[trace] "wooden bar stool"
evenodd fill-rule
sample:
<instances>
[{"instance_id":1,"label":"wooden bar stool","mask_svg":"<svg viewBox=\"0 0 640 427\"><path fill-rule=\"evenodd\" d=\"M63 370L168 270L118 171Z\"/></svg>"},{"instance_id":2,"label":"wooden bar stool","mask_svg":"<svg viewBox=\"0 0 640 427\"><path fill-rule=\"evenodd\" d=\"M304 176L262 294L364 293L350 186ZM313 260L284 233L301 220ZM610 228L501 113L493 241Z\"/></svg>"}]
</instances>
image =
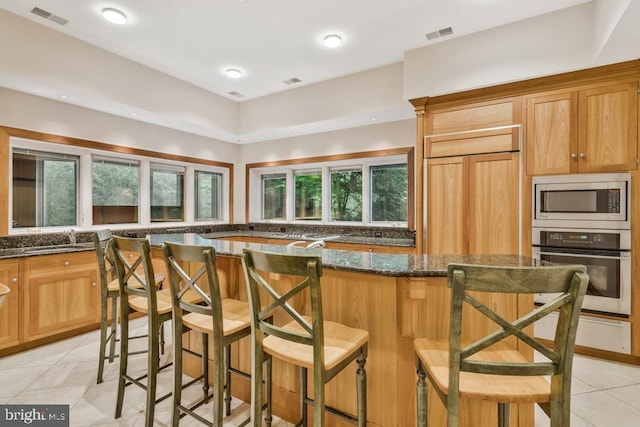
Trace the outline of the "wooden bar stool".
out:
<instances>
[{"instance_id":1,"label":"wooden bar stool","mask_svg":"<svg viewBox=\"0 0 640 427\"><path fill-rule=\"evenodd\" d=\"M159 371L168 367L171 363L160 366L159 361L160 333L161 325L172 317L172 309L170 289L158 289L154 280L146 279L155 277L148 239L141 238L129 238L114 236L112 242L111 249L112 257L115 263L119 283L121 318L120 363L115 419L121 417L126 385L134 384L146 390L145 426L152 427L154 423L155 404L171 396L171 392L156 398L157 376ZM148 321L148 335L147 372L140 376L134 377L128 373L129 315L134 312L146 313ZM190 291L185 298L194 302L199 300L200 296Z\"/></svg>"},{"instance_id":2,"label":"wooden bar stool","mask_svg":"<svg viewBox=\"0 0 640 427\"><path fill-rule=\"evenodd\" d=\"M459 426L459 398L489 401L498 403L498 426L509 426L509 403L538 403L550 417L552 427L570 426L570 393L573 353L579 315L589 279L584 265L565 265L538 267L498 267L456 264L450 264L448 268L448 284L452 291L449 341L439 341L421 338L414 340L417 369L417 415L419 427L427 426L427 377L447 409L447 427ZM544 293L558 293L556 298L513 321L507 320L482 302L482 294L488 292L529 294ZM522 330L545 316L557 311L559 315L554 343L551 348ZM477 339L466 330L473 328L473 321L463 319L463 315L476 314L475 309L496 323L495 331ZM547 359L540 362L530 362L514 346L515 341L530 346ZM486 420L473 420L476 425L486 425ZM551 383L547 382L545 375L551 376ZM464 302L469 305L463 310Z\"/></svg>"},{"instance_id":3,"label":"wooden bar stool","mask_svg":"<svg viewBox=\"0 0 640 427\"><path fill-rule=\"evenodd\" d=\"M313 404L313 427L324 426L324 410L361 427L366 426L367 409L365 364L367 355L369 333L364 330L350 327L323 319L320 277L322 273L321 258L317 256L299 255L286 255L243 249L243 265L251 308L252 333L254 350L252 372L252 420L260 420L261 407L257 403L262 401L262 363L265 357L273 357L300 367L300 400L301 420L297 425L307 426L307 404ZM354 360L356 364L357 415L353 416L337 409L326 406L324 389L326 384ZM276 285L269 282L269 278L285 275L301 282L282 293L276 291ZM279 325L265 321L265 317L277 314L292 320ZM312 371L314 399L307 395L307 370ZM308 307L310 315L301 313L295 306ZM267 392L272 386L267 378ZM304 298L305 304L299 302Z\"/></svg>"},{"instance_id":4,"label":"wooden bar stool","mask_svg":"<svg viewBox=\"0 0 640 427\"><path fill-rule=\"evenodd\" d=\"M231 367L230 360L231 344L251 334L251 323L248 303L229 298L223 298L221 287L226 287L221 281L216 266L215 248L207 246L182 245L165 242L164 252L172 295L173 309L174 347L174 386L172 424L178 426L180 418L187 414L210 426L223 426L223 394L226 416L231 414L231 372L250 378L248 374ZM204 385L204 395L202 400L186 407L182 401L181 390L194 382L182 385L183 350L182 335L190 330L202 333ZM208 395L208 358L209 336L213 340L213 386L212 395ZM211 422L193 411L213 397L213 417ZM195 304L184 298L190 290L200 295L201 303ZM266 417L270 419L269 411Z\"/></svg>"},{"instance_id":5,"label":"wooden bar stool","mask_svg":"<svg viewBox=\"0 0 640 427\"><path fill-rule=\"evenodd\" d=\"M104 363L107 359L111 364L117 356L116 349L116 342L118 342L118 316L119 284L116 272L116 268L111 253L110 247L113 235L109 229L97 230L92 236L100 274L100 282L101 308L99 362L97 381L98 385L103 382ZM154 278L157 286L161 287L165 278L165 274L156 272ZM129 338L134 339L146 338L146 334ZM128 354L136 354L146 352L146 350L134 352ZM164 343L164 336L161 334L161 343ZM109 303L111 307L109 320Z\"/></svg>"}]
</instances>

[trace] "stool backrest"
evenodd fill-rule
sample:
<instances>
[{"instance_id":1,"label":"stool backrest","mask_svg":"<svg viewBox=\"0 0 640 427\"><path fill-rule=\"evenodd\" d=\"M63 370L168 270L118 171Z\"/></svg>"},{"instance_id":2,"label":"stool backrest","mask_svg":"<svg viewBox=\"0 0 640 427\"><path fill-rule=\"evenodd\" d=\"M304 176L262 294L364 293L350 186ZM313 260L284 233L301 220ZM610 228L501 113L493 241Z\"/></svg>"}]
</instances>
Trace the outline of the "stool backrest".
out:
<instances>
[{"instance_id":1,"label":"stool backrest","mask_svg":"<svg viewBox=\"0 0 640 427\"><path fill-rule=\"evenodd\" d=\"M322 305L320 279L322 272L322 264L320 256L300 255L294 255L271 253L244 248L243 253L243 264L248 290L253 327L268 335L273 335L283 339L298 343L314 346L314 358L321 367L324 363L324 339ZM292 300L308 289L310 296L310 307L311 320L297 309ZM294 330L273 324L268 318L277 312L285 314L289 319L295 321L298 327ZM280 291L275 288L279 286L268 278L283 275L291 277L299 282Z\"/></svg>"},{"instance_id":2,"label":"stool backrest","mask_svg":"<svg viewBox=\"0 0 640 427\"><path fill-rule=\"evenodd\" d=\"M449 339L450 359L448 408L457 407L460 371L501 375L523 375L528 376L551 375L552 400L563 395L569 399L573 353L580 311L589 280L585 265L559 265L539 267L502 267L456 264L449 264L448 269L448 285L452 290L451 313ZM533 307L531 311L515 320L508 320L480 301L482 292L527 294L548 293L558 294L551 301L539 307ZM545 360L522 363L477 360L482 356L473 357L479 352L493 346L507 345L504 340L516 338L541 354ZM471 343L462 343L464 303L499 325L495 331ZM553 312L558 312L558 322L553 346L547 345L523 329Z\"/></svg>"},{"instance_id":3,"label":"stool backrest","mask_svg":"<svg viewBox=\"0 0 640 427\"><path fill-rule=\"evenodd\" d=\"M115 236L114 235L111 246L112 257L115 263L120 286L121 298L125 298L132 295L148 298L148 309L150 313L157 312L157 288L153 266L151 258L150 245L148 240L144 238L131 238Z\"/></svg>"},{"instance_id":4,"label":"stool backrest","mask_svg":"<svg viewBox=\"0 0 640 427\"><path fill-rule=\"evenodd\" d=\"M117 278L115 264L112 255L110 247L112 243L112 235L110 230L105 229L103 230L99 230L92 234L92 238L97 258L100 274L101 293L106 294L108 291L108 284Z\"/></svg>"},{"instance_id":5,"label":"stool backrest","mask_svg":"<svg viewBox=\"0 0 640 427\"><path fill-rule=\"evenodd\" d=\"M171 290L175 322L181 322L183 312L197 313L211 316L213 321L213 339L222 338L223 334L222 301L219 278L217 273L215 249L210 246L201 246L187 245L165 242L163 249ZM184 297L188 291L196 292L201 299L201 303L195 304L192 298L188 300ZM187 263L203 264L191 275L188 271L195 267Z\"/></svg>"}]
</instances>

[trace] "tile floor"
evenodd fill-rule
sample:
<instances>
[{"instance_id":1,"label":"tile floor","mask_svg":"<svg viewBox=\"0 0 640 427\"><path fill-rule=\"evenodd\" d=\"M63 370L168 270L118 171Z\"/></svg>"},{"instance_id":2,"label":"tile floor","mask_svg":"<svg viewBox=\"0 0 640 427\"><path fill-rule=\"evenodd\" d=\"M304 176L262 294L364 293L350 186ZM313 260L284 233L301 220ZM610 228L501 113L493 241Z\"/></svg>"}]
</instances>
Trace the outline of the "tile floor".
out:
<instances>
[{"instance_id":1,"label":"tile floor","mask_svg":"<svg viewBox=\"0 0 640 427\"><path fill-rule=\"evenodd\" d=\"M35 349L0 359L0 403L53 404L70 404L70 425L75 426L140 426L144 424L144 394L142 390L132 386L127 389L122 417L115 421L114 416L118 362L105 364L104 383L95 385L97 368L96 355L98 351L98 332L96 331ZM571 426L623 427L640 426L640 367L575 355L574 368ZM248 415L249 407L246 403L235 401L231 417L225 418L225 426L235 426ZM157 405L155 424L161 426L170 424L171 398ZM171 369L160 374L159 390L169 390L171 386ZM537 408L535 427L549 426L548 417ZM129 363L142 369L147 360L144 356L134 356ZM140 336L145 333L145 319L137 319L134 323ZM188 417L181 421L181 426L202 425ZM291 425L281 420L276 420L273 427L287 427ZM205 405L199 410L205 415L211 411L211 405ZM171 358L171 345L169 341L164 359ZM200 393L197 387L192 393ZM142 344L147 340L136 340ZM171 334L167 332L168 342Z\"/></svg>"}]
</instances>

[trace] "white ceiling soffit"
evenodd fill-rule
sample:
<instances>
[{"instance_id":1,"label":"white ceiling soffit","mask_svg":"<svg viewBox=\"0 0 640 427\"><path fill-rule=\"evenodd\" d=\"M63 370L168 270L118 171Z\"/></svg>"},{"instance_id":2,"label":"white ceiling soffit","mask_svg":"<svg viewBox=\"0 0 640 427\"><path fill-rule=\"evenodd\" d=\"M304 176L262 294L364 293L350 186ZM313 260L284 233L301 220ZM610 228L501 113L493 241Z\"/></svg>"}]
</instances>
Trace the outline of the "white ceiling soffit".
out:
<instances>
[{"instance_id":1,"label":"white ceiling soffit","mask_svg":"<svg viewBox=\"0 0 640 427\"><path fill-rule=\"evenodd\" d=\"M404 52L591 1L587 0L401 0L372 2L368 0L322 0L229 0L224 2L163 0L160 5L156 0L121 0L117 2L77 0L37 0L31 3L20 0L0 0L0 8L44 26L175 78L236 103L249 103L255 99L287 91L296 91L306 86L403 61ZM90 108L232 142L251 142L314 132L319 128L329 130L362 125L372 122L407 118L411 107L386 106L367 113L363 107L342 118L325 118L242 134L230 126L214 127L162 111L152 111L106 96L80 96L75 101L61 100ZM4 72L0 65L0 85L34 94L33 86L38 86L42 96L56 97L52 94L65 92L88 95L85 87L70 87L43 79L39 81ZM113 25L101 18L101 9L112 6L123 11L128 19L127 25ZM322 46L322 38L329 33L340 34L343 42L339 48L329 49ZM229 79L223 72L228 68L238 68L244 75L238 79ZM34 6L51 14L55 20L31 12ZM426 35L438 31L439 37L429 40Z\"/></svg>"}]
</instances>

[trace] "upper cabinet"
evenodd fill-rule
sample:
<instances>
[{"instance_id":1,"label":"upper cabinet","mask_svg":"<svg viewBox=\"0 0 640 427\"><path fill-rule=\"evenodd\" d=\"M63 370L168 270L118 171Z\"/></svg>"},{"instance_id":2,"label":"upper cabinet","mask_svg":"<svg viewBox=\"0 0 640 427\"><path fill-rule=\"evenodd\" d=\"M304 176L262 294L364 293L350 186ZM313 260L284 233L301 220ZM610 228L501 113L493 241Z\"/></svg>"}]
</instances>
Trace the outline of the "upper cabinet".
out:
<instances>
[{"instance_id":1,"label":"upper cabinet","mask_svg":"<svg viewBox=\"0 0 640 427\"><path fill-rule=\"evenodd\" d=\"M509 98L463 105L431 109L426 114L425 123L424 152L426 158L432 158L463 155L513 151L519 150L519 126L522 122L521 117L521 97Z\"/></svg>"},{"instance_id":2,"label":"upper cabinet","mask_svg":"<svg viewBox=\"0 0 640 427\"><path fill-rule=\"evenodd\" d=\"M594 172L626 171L636 169L638 120L638 81L586 87L568 92L550 92L526 96L526 170L528 175L533 175Z\"/></svg>"}]
</instances>

